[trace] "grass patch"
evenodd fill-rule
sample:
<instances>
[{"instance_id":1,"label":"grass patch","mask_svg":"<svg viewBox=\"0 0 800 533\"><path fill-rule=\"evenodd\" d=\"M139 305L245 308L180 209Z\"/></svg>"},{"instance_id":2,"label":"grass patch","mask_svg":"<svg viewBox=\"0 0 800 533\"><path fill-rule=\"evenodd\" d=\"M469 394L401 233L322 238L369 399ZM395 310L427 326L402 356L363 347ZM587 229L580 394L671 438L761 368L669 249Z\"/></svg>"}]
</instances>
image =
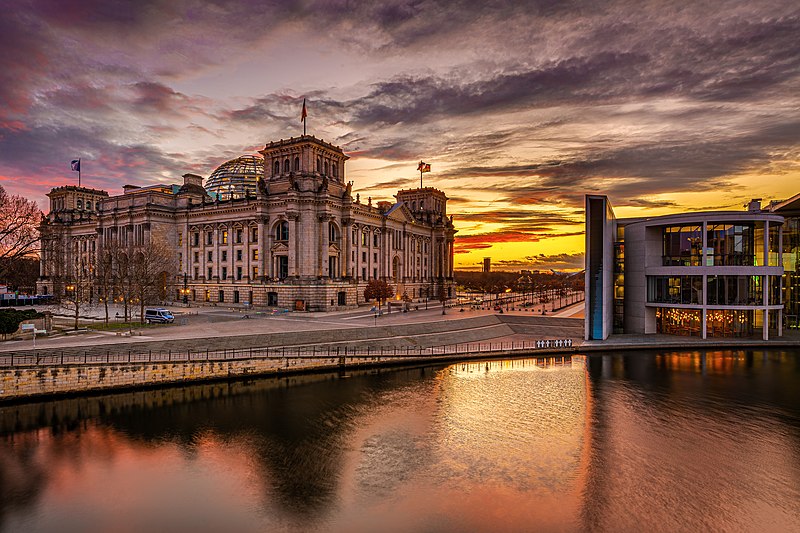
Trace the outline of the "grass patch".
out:
<instances>
[{"instance_id":1,"label":"grass patch","mask_svg":"<svg viewBox=\"0 0 800 533\"><path fill-rule=\"evenodd\" d=\"M126 331L132 329L143 329L161 326L163 324L143 324L136 322L127 323L125 322L116 322L110 321L108 324L100 322L101 323L82 324L82 326L94 331Z\"/></svg>"}]
</instances>

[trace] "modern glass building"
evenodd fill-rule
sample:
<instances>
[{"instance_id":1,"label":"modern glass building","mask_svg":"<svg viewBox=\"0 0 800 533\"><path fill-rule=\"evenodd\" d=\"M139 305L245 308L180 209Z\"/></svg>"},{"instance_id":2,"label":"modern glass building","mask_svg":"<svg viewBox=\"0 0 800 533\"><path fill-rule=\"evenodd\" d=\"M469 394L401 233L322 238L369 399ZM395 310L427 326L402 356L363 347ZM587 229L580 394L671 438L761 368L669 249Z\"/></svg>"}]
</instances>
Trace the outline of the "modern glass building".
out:
<instances>
[{"instance_id":1,"label":"modern glass building","mask_svg":"<svg viewBox=\"0 0 800 533\"><path fill-rule=\"evenodd\" d=\"M206 181L205 189L212 198L217 198L221 200L238 199L256 195L259 178L264 176L264 161L262 157L253 155L244 155L224 163L214 170Z\"/></svg>"},{"instance_id":2,"label":"modern glass building","mask_svg":"<svg viewBox=\"0 0 800 533\"><path fill-rule=\"evenodd\" d=\"M800 252L800 195L784 202L774 202L763 210L757 200L751 202L746 212L704 212L631 219L617 219L606 196L586 195L586 284L587 290L586 339L606 339L611 333L666 334L702 337L771 337L783 335L784 327L797 328L800 302L800 282L797 269Z\"/></svg>"}]
</instances>

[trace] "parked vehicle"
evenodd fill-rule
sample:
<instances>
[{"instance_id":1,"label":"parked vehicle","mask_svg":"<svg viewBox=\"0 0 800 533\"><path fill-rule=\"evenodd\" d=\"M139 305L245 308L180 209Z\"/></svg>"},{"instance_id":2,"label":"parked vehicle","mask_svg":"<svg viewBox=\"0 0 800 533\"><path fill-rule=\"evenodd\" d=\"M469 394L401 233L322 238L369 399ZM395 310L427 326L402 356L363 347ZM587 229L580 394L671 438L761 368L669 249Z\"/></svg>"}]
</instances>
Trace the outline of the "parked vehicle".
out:
<instances>
[{"instance_id":1,"label":"parked vehicle","mask_svg":"<svg viewBox=\"0 0 800 533\"><path fill-rule=\"evenodd\" d=\"M148 323L172 323L174 320L174 315L168 310L164 308L156 308L152 309L145 309L145 321Z\"/></svg>"}]
</instances>

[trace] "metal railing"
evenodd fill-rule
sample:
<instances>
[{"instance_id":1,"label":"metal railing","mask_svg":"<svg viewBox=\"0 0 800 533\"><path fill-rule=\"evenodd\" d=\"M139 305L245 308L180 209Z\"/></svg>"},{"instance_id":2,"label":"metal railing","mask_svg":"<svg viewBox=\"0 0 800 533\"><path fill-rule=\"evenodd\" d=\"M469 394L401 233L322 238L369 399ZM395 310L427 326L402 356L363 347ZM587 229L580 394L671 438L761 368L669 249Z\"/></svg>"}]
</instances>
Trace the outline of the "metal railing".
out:
<instances>
[{"instance_id":1,"label":"metal railing","mask_svg":"<svg viewBox=\"0 0 800 533\"><path fill-rule=\"evenodd\" d=\"M376 347L356 348L347 346L273 347L259 347L239 349L175 351L169 350L152 350L102 351L54 352L47 354L0 354L0 368L40 366L81 365L108 363L177 363L200 362L221 362L254 359L270 359L275 360L306 359L345 364L348 359L367 362L394 359L455 356L459 355L528 353L539 350L565 349L573 347L572 339L543 339L531 341L482 342L453 344L427 347Z\"/></svg>"}]
</instances>

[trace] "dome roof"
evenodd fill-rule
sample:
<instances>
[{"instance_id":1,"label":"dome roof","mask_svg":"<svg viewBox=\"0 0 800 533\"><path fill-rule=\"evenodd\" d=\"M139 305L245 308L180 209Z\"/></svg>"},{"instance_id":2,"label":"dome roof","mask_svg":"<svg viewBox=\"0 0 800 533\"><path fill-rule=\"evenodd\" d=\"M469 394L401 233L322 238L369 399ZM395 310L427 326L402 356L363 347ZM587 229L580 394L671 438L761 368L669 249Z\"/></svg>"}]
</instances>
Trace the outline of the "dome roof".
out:
<instances>
[{"instance_id":1,"label":"dome roof","mask_svg":"<svg viewBox=\"0 0 800 533\"><path fill-rule=\"evenodd\" d=\"M243 198L249 194L256 195L258 180L264 173L264 162L262 157L253 155L244 155L226 162L212 172L206 181L205 190L212 196L216 196L221 199Z\"/></svg>"}]
</instances>

